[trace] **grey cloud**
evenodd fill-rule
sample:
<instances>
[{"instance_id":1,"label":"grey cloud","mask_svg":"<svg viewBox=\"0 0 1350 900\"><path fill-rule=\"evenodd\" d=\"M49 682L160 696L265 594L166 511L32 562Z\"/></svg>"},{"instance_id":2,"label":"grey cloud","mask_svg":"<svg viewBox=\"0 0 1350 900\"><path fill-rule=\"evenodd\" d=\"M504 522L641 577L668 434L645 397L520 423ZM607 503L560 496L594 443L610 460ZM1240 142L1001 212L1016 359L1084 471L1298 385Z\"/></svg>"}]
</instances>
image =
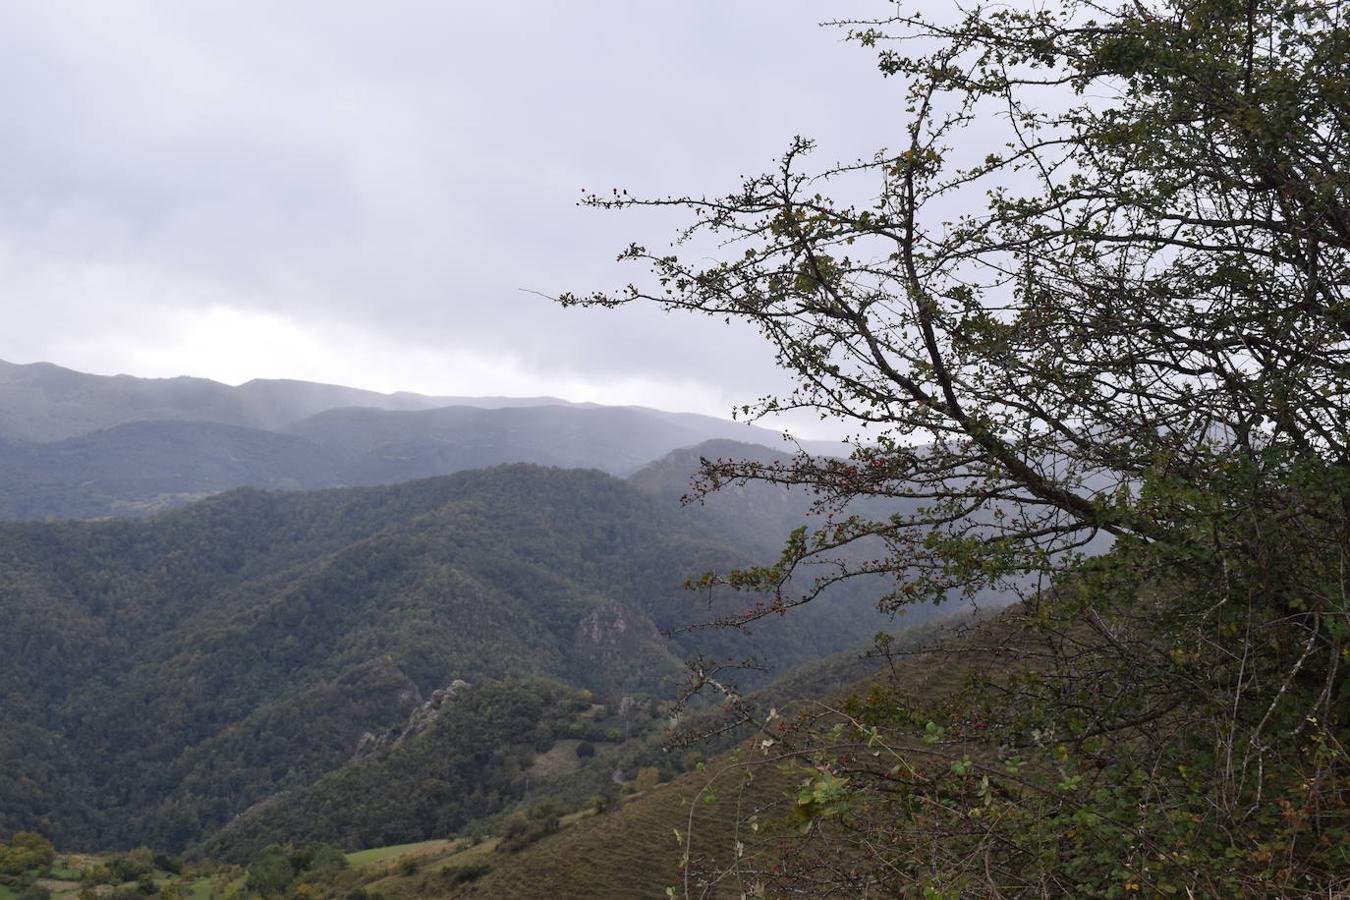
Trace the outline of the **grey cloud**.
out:
<instances>
[{"instance_id":1,"label":"grey cloud","mask_svg":"<svg viewBox=\"0 0 1350 900\"><path fill-rule=\"evenodd\" d=\"M68 296L49 306L80 328L80 305L192 304L207 285L214 302L358 327L409 347L494 348L528 361L545 383L553 372L595 379L634 375L733 384L745 400L779 385L753 335L712 322L637 310L620 315L559 311L521 287L547 292L613 285L637 274L613 265L613 254L632 238L659 244L670 232L662 217L608 215L574 207L579 188L619 185L646 192L718 190L770 162L794 132L819 134L827 157L861 154L895 131L900 102L864 53L813 24L826 16L885 11L885 4L702 0L677 4L599 2L486 4L52 3L6 4L0 14L0 92L7 115L0 123L0 250L38 266L126 265L153 274L162 296ZM27 335L45 335L42 309L26 309ZM23 283L4 288L17 308Z\"/></svg>"}]
</instances>

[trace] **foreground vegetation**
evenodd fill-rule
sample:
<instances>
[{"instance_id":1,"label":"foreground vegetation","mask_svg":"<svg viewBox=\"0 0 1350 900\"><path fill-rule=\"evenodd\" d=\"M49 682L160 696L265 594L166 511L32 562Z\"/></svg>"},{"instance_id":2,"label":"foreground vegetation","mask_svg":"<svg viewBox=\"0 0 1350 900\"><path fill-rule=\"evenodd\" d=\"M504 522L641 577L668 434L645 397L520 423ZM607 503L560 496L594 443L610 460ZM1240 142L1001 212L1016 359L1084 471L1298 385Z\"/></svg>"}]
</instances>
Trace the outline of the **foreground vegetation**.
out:
<instances>
[{"instance_id":1,"label":"foreground vegetation","mask_svg":"<svg viewBox=\"0 0 1350 900\"><path fill-rule=\"evenodd\" d=\"M640 302L748 323L767 339L794 389L745 409L751 415L806 408L857 430L851 459L704 460L700 496L748 483L810 485L835 519L795 533L772 564L707 572L696 584L711 592L772 592L719 623L740 628L812 605L825 585L885 576L881 605L897 610L962 589L1027 587L1007 665L947 704L886 689L837 711L833 725L790 731L785 751L814 770L799 794L802 840L784 844L775 864L743 879L775 895L1330 896L1346 890L1350 831L1350 296L1350 6L1341 0L1071 0L948 7L899 2L873 20L837 23L896 85L900 131L870 158L813 166L814 141L795 138L776 167L715 196L636 197L620 190L584 198L596 208L660 207L685 217L678 239L658 253L633 243L621 255L650 271L623 291L562 296L563 303L611 306ZM914 507L890 516L857 515L857 498L914 498ZM704 671L706 688L736 700L721 674ZM878 549L862 561L841 552L861 543Z\"/></svg>"},{"instance_id":2,"label":"foreground vegetation","mask_svg":"<svg viewBox=\"0 0 1350 900\"><path fill-rule=\"evenodd\" d=\"M497 833L385 846L345 854L332 843L270 844L240 864L188 863L143 848L115 855L57 855L46 842L47 859L34 862L0 885L3 895L33 900L100 896L128 900L147 897L236 898L399 898L460 896L538 896L545 889L560 897L624 897L662 894L678 878L678 845L668 839L676 828L686 828L690 798L696 798L705 775L695 771L672 784L661 782L655 769L643 770L625 792L600 798L568 815L547 803L521 809L498 824ZM697 846L713 852L735 832L735 815L724 806L714 815L700 814ZM780 782L766 782L761 795L770 803Z\"/></svg>"}]
</instances>

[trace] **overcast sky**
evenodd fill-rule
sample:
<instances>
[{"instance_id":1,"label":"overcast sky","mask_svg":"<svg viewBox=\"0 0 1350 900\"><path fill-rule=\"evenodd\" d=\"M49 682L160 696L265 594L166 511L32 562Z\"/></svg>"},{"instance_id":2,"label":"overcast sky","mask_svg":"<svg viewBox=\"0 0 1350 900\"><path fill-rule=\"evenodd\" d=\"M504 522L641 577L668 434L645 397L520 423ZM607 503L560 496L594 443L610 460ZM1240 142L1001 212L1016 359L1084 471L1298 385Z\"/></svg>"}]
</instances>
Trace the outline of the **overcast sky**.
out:
<instances>
[{"instance_id":1,"label":"overcast sky","mask_svg":"<svg viewBox=\"0 0 1350 900\"><path fill-rule=\"evenodd\" d=\"M580 188L625 187L637 193L722 191L741 174L766 169L795 132L820 138L822 162L855 157L896 139L901 124L896 86L878 77L869 54L814 23L825 17L886 11L876 0L684 0L680 2L346 3L62 2L37 0L0 5L0 286L6 303L0 357L15 362L46 360L85 371L156 376L191 374L236 383L255 377L289 377L430 393L537 395L727 414L731 406L783 386L768 353L752 334L706 319L633 308L616 312L561 310L535 294L613 286L640 274L615 264L614 255L632 239L658 246L669 237L670 222L637 213L607 213L575 207Z\"/></svg>"}]
</instances>

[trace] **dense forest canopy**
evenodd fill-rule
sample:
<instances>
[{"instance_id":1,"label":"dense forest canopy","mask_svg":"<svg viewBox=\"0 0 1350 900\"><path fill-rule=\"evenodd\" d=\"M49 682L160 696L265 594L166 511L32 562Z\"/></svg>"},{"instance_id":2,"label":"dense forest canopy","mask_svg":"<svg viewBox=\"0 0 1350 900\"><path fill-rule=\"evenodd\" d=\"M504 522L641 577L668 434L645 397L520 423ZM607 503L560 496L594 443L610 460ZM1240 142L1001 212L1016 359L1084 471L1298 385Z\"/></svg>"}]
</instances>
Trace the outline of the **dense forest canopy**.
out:
<instances>
[{"instance_id":1,"label":"dense forest canopy","mask_svg":"<svg viewBox=\"0 0 1350 900\"><path fill-rule=\"evenodd\" d=\"M654 463L641 488L596 471L509 466L386 487L277 494L243 489L143 521L0 523L0 715L0 822L8 830L38 829L67 849L130 848L140 843L175 852L207 836L256 803L306 786L352 761L362 735L392 728L434 692L461 678L478 687L457 711L463 727L533 752L553 688L488 688L482 682L541 677L616 705L626 696L670 696L679 688L685 656L756 654L784 668L864 641L887 622L864 591L834 597L851 624L826 628L829 616L773 624L750 637L679 631L708 614L700 600L680 587L687 572L751 560L807 506L776 490L738 508L680 510L676 476ZM400 838L431 837L465 817L448 799L435 814L382 823L376 807L324 838L335 841L396 832ZM535 707L539 721L521 733L499 734L507 719L480 728L467 712L492 695L514 697L498 711ZM492 786L463 808L487 815L522 790L521 766L502 763ZM465 751L463 772L440 773L453 781L482 763ZM398 771L415 784L429 773Z\"/></svg>"}]
</instances>

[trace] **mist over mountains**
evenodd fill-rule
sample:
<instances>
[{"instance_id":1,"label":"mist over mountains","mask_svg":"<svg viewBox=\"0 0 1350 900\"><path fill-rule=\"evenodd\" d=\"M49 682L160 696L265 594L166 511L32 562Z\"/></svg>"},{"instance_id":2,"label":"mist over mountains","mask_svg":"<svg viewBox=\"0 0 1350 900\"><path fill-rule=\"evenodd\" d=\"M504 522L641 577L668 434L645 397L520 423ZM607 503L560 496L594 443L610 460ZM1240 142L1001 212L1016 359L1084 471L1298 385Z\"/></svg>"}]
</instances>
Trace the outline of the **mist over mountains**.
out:
<instances>
[{"instance_id":1,"label":"mist over mountains","mask_svg":"<svg viewBox=\"0 0 1350 900\"><path fill-rule=\"evenodd\" d=\"M197 377L144 378L127 375L105 376L86 374L45 362L18 365L0 360L0 438L18 442L46 442L57 441L132 422L161 421L200 421L273 431L328 409L356 406L390 410L413 410L455 405L499 408L515 405L531 406L564 403L554 398L504 398L432 397L409 393L387 394L333 385L290 380L255 379L236 387Z\"/></svg>"},{"instance_id":2,"label":"mist over mountains","mask_svg":"<svg viewBox=\"0 0 1350 900\"><path fill-rule=\"evenodd\" d=\"M88 375L45 363L18 365L0 362L0 517L10 520L145 515L239 486L289 490L393 483L492 465L517 462L598 469L622 477L673 450L713 439L731 439L791 450L779 434L766 429L695 414L569 403L554 398L434 397L408 393L384 394L338 386L285 380L256 380L234 387L199 378L152 379ZM817 452L839 452L839 445L811 441L803 445Z\"/></svg>"}]
</instances>

